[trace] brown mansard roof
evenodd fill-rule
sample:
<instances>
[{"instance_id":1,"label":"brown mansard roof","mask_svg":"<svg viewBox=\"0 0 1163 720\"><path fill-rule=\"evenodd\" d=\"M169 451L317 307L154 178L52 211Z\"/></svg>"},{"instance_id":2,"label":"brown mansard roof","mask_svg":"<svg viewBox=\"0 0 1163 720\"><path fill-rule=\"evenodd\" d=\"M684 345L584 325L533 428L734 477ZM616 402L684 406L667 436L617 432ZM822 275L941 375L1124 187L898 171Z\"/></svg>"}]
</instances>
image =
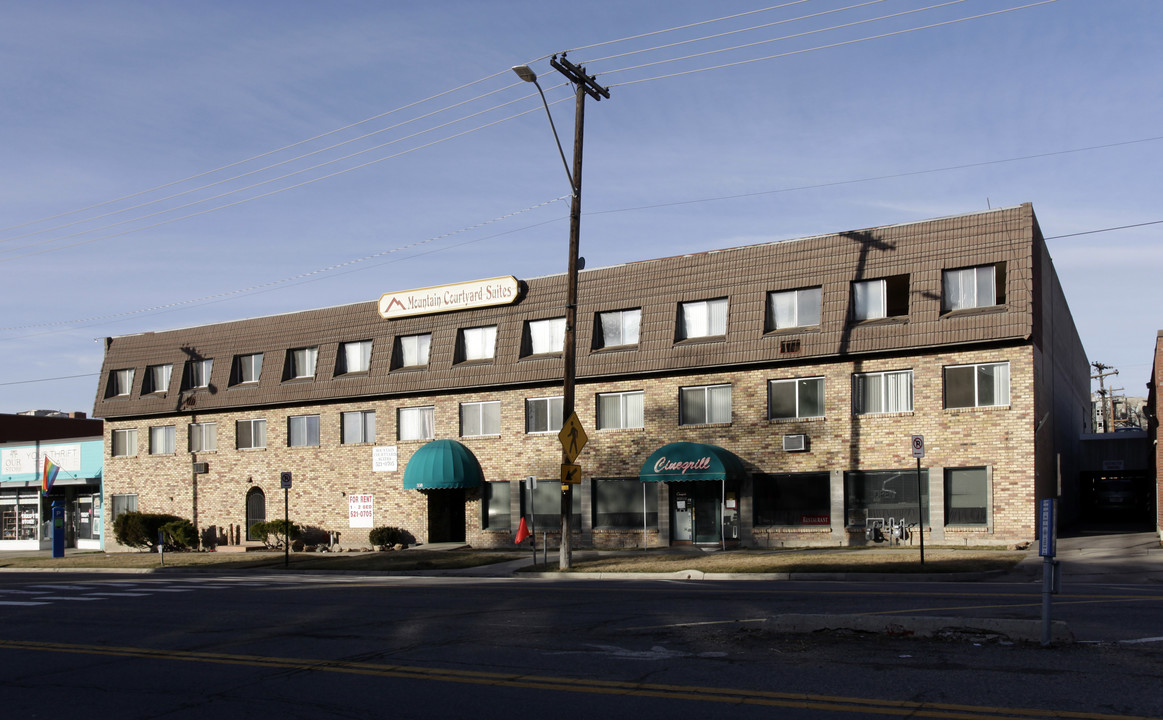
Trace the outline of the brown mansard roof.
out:
<instances>
[{"instance_id":1,"label":"brown mansard roof","mask_svg":"<svg viewBox=\"0 0 1163 720\"><path fill-rule=\"evenodd\" d=\"M802 363L840 355L894 352L926 347L1029 340L1034 332L1035 247L1043 243L1031 205L938 219L647 261L584 271L580 274L577 338L579 379L673 372L751 364ZM565 274L526 280L527 293L514 305L385 320L378 315L376 301L169 331L109 338L93 415L109 418L201 411L554 382L562 376L560 357L520 357L525 321L564 316ZM1004 262L1004 304L982 311L941 315L941 270ZM849 322L851 282L909 275L908 317L858 323ZM824 288L820 327L765 333L767 293L817 286ZM675 341L680 302L729 298L727 335L716 340ZM639 345L631 349L594 350L593 337L597 312L642 308ZM496 359L483 363L454 363L458 329L497 324ZM394 337L431 332L431 355L426 369L390 370ZM336 376L340 342L373 340L370 371ZM288 349L318 346L317 374L313 380L283 380ZM260 382L229 386L234 355L264 353ZM184 363L192 357L214 359L210 387L182 392ZM147 365L173 364L171 383L165 392L142 394ZM110 371L134 368L134 387L128 396L106 397Z\"/></svg>"}]
</instances>

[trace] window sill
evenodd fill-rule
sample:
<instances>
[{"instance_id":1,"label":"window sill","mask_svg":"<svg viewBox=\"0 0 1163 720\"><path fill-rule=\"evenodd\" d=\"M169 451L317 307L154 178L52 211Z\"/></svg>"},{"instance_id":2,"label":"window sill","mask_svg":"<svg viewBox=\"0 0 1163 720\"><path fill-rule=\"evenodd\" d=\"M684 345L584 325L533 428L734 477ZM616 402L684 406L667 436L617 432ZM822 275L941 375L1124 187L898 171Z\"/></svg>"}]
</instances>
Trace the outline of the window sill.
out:
<instances>
[{"instance_id":1,"label":"window sill","mask_svg":"<svg viewBox=\"0 0 1163 720\"><path fill-rule=\"evenodd\" d=\"M466 435L460 435L460 439L465 440L497 440L501 438L501 433L495 434Z\"/></svg>"},{"instance_id":2,"label":"window sill","mask_svg":"<svg viewBox=\"0 0 1163 720\"><path fill-rule=\"evenodd\" d=\"M831 532L831 525L784 525L756 526L752 529L772 533L787 534L798 533L817 533L822 534Z\"/></svg>"},{"instance_id":3,"label":"window sill","mask_svg":"<svg viewBox=\"0 0 1163 720\"><path fill-rule=\"evenodd\" d=\"M425 365L402 366L391 368L389 372L392 374L421 372L427 370L429 366Z\"/></svg>"},{"instance_id":4,"label":"window sill","mask_svg":"<svg viewBox=\"0 0 1163 720\"><path fill-rule=\"evenodd\" d=\"M726 335L716 335L712 336L703 336L688 338L683 338L675 341L674 347L678 347L696 345L716 343L721 343L726 341Z\"/></svg>"},{"instance_id":5,"label":"window sill","mask_svg":"<svg viewBox=\"0 0 1163 720\"><path fill-rule=\"evenodd\" d=\"M304 384L314 382L316 376L298 376L300 377L287 378L282 381L283 384Z\"/></svg>"},{"instance_id":6,"label":"window sill","mask_svg":"<svg viewBox=\"0 0 1163 720\"><path fill-rule=\"evenodd\" d=\"M550 352L548 353L527 354L519 357L518 362L543 360L552 359L559 359L563 358L563 352Z\"/></svg>"},{"instance_id":7,"label":"window sill","mask_svg":"<svg viewBox=\"0 0 1163 720\"><path fill-rule=\"evenodd\" d=\"M599 433L614 432L645 432L645 427L628 427L624 428L618 427L599 427L595 431Z\"/></svg>"},{"instance_id":8,"label":"window sill","mask_svg":"<svg viewBox=\"0 0 1163 720\"><path fill-rule=\"evenodd\" d=\"M911 410L909 411L881 412L882 413L854 413L854 417L859 418L880 418L903 417L912 417L916 412Z\"/></svg>"},{"instance_id":9,"label":"window sill","mask_svg":"<svg viewBox=\"0 0 1163 720\"><path fill-rule=\"evenodd\" d=\"M495 358L486 358L482 359L464 360L454 363L454 367L463 367L486 366L493 365Z\"/></svg>"},{"instance_id":10,"label":"window sill","mask_svg":"<svg viewBox=\"0 0 1163 720\"><path fill-rule=\"evenodd\" d=\"M945 411L951 414L959 414L976 412L1007 411L1011 409L1011 405L1005 405L986 406L966 407L944 408Z\"/></svg>"},{"instance_id":11,"label":"window sill","mask_svg":"<svg viewBox=\"0 0 1163 720\"><path fill-rule=\"evenodd\" d=\"M628 345L607 346L591 348L591 352L594 354L601 354L627 352L638 350L638 344L626 344Z\"/></svg>"},{"instance_id":12,"label":"window sill","mask_svg":"<svg viewBox=\"0 0 1163 720\"><path fill-rule=\"evenodd\" d=\"M1009 310L1006 304L988 306L962 309L942 312L940 320L953 319L961 317L966 317L992 314L1005 313Z\"/></svg>"},{"instance_id":13,"label":"window sill","mask_svg":"<svg viewBox=\"0 0 1163 720\"><path fill-rule=\"evenodd\" d=\"M826 421L826 416L818 416L816 417L790 418L768 418L769 425L784 425L802 423L814 423Z\"/></svg>"},{"instance_id":14,"label":"window sill","mask_svg":"<svg viewBox=\"0 0 1163 720\"><path fill-rule=\"evenodd\" d=\"M817 325L811 326L802 326L773 329L764 330L763 338L785 338L790 335L807 334L820 334L821 328Z\"/></svg>"},{"instance_id":15,"label":"window sill","mask_svg":"<svg viewBox=\"0 0 1163 720\"><path fill-rule=\"evenodd\" d=\"M849 326L854 328L865 327L871 327L895 325L906 325L910 322L908 316L892 316L894 317L876 318L861 320L851 320Z\"/></svg>"},{"instance_id":16,"label":"window sill","mask_svg":"<svg viewBox=\"0 0 1163 720\"><path fill-rule=\"evenodd\" d=\"M436 438L432 437L430 438L402 439L401 438L396 441L399 443L413 443L420 444L430 442Z\"/></svg>"},{"instance_id":17,"label":"window sill","mask_svg":"<svg viewBox=\"0 0 1163 720\"><path fill-rule=\"evenodd\" d=\"M333 379L341 379L354 377L355 378L365 378L369 376L371 370L360 370L356 371L350 371L336 374Z\"/></svg>"},{"instance_id":18,"label":"window sill","mask_svg":"<svg viewBox=\"0 0 1163 720\"><path fill-rule=\"evenodd\" d=\"M681 423L680 421L679 427L684 428L690 428L694 429L701 428L710 428L712 427L717 428L726 427L732 425L731 421L720 423Z\"/></svg>"}]
</instances>

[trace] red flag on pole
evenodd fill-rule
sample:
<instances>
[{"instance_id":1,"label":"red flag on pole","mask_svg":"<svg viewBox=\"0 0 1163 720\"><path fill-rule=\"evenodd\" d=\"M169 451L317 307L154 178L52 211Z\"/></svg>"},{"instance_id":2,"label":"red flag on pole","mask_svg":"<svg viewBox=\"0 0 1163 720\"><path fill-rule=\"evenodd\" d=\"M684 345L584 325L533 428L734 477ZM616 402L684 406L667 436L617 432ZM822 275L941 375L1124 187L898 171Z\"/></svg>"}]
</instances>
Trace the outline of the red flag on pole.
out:
<instances>
[{"instance_id":1,"label":"red flag on pole","mask_svg":"<svg viewBox=\"0 0 1163 720\"><path fill-rule=\"evenodd\" d=\"M520 521L516 536L514 543L519 544L523 542L527 538L531 536L527 526L525 517L522 517Z\"/></svg>"}]
</instances>

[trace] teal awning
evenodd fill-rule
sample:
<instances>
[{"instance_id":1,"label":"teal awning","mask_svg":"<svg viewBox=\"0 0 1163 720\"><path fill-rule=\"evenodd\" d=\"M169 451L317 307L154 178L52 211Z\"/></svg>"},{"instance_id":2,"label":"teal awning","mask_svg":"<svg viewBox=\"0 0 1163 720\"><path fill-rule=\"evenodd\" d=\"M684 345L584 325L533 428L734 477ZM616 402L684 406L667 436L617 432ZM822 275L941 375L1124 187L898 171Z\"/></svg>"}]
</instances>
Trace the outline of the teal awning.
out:
<instances>
[{"instance_id":1,"label":"teal awning","mask_svg":"<svg viewBox=\"0 0 1163 720\"><path fill-rule=\"evenodd\" d=\"M730 480L744 477L745 471L741 459L729 451L714 445L684 442L666 444L654 452L641 467L639 476L642 481L679 481Z\"/></svg>"},{"instance_id":2,"label":"teal awning","mask_svg":"<svg viewBox=\"0 0 1163 720\"><path fill-rule=\"evenodd\" d=\"M405 468L403 483L404 489L426 490L441 489L472 488L480 486L483 481L483 473L476 457L467 447L457 441L444 439L432 441L419 448L412 456Z\"/></svg>"}]
</instances>

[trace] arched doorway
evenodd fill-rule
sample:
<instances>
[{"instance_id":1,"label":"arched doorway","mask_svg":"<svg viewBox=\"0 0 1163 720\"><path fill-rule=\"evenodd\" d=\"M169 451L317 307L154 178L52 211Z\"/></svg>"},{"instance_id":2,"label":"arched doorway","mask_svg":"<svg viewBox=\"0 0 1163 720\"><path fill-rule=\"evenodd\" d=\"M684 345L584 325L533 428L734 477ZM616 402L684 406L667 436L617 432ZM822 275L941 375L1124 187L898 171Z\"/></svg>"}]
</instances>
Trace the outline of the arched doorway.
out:
<instances>
[{"instance_id":1,"label":"arched doorway","mask_svg":"<svg viewBox=\"0 0 1163 720\"><path fill-rule=\"evenodd\" d=\"M256 522L264 522L266 518L266 514L265 495L261 488L254 487L247 492L246 501L246 527L245 536L248 541L257 540L261 538L252 537L251 528Z\"/></svg>"}]
</instances>

